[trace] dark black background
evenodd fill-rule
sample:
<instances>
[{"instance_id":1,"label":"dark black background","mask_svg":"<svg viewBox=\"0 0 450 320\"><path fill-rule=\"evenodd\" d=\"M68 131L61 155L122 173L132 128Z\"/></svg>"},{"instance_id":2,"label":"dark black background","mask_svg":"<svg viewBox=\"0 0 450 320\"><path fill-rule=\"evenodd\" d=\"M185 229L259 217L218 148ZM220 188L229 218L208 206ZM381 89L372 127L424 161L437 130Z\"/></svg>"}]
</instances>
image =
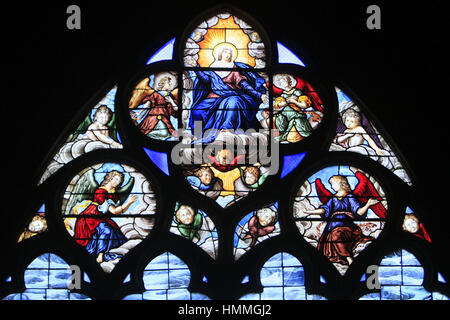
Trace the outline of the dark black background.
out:
<instances>
[{"instance_id":1,"label":"dark black background","mask_svg":"<svg viewBox=\"0 0 450 320\"><path fill-rule=\"evenodd\" d=\"M448 196L448 117L447 112L448 76L444 71L448 55L448 31L446 27L444 1L411 2L403 1L279 1L273 3L257 1L228 1L238 8L254 16L264 27L269 34L290 48L300 48L306 59L311 59L324 77L341 81L354 91L375 115L401 151L415 176L416 193L426 211L422 218L431 235L435 252L448 253L448 229L450 213L446 204ZM14 3L2 12L2 52L9 54L4 60L2 103L3 120L2 159L8 163L4 168L2 216L4 220L2 235L7 244L13 244L22 226L15 225L13 217L25 214L23 209L32 194L39 168L54 142L80 108L87 102L106 81L135 65L147 50L156 49L175 36L179 36L193 17L217 4L213 1L189 1L177 2L166 0L139 2L70 2L62 1L52 5L45 3ZM71 3L81 6L81 30L67 30L66 25L66 9ZM381 30L369 30L366 26L367 14L366 9L371 3L381 7Z\"/></svg>"}]
</instances>

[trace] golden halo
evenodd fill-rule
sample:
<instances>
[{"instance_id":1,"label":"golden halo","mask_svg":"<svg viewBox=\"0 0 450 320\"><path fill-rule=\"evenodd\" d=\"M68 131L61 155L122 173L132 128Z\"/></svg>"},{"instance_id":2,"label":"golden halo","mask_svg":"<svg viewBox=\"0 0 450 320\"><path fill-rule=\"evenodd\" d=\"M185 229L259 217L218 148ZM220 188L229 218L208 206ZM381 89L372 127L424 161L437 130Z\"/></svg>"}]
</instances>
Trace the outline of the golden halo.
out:
<instances>
[{"instance_id":1,"label":"golden halo","mask_svg":"<svg viewBox=\"0 0 450 320\"><path fill-rule=\"evenodd\" d=\"M217 60L218 56L218 53L222 51L225 48L229 48L232 52L232 61L234 61L236 60L238 55L238 51L236 47L231 43L227 42L223 42L218 44L213 48L213 55L216 60Z\"/></svg>"}]
</instances>

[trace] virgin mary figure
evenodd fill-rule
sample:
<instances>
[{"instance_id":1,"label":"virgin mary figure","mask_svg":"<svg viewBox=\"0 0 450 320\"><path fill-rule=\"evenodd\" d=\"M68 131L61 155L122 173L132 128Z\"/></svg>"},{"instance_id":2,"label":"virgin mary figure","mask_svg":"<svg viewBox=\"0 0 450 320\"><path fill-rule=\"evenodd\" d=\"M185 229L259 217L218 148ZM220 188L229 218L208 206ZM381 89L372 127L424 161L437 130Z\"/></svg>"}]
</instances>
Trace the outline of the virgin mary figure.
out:
<instances>
[{"instance_id":1,"label":"virgin mary figure","mask_svg":"<svg viewBox=\"0 0 450 320\"><path fill-rule=\"evenodd\" d=\"M191 113L189 123L192 133L194 133L195 124L202 123L202 138L193 142L196 143L208 143L214 141L218 134L222 130L235 130L239 129L246 130L250 128L256 129L260 127L256 117L260 104L267 101L267 90L265 86L266 80L250 70L250 66L244 63L236 62L237 54L237 49L230 43L221 43L215 47L214 54L215 61L209 66L212 68L220 68L220 70L214 71L195 70L196 75L193 86L193 97Z\"/></svg>"}]
</instances>

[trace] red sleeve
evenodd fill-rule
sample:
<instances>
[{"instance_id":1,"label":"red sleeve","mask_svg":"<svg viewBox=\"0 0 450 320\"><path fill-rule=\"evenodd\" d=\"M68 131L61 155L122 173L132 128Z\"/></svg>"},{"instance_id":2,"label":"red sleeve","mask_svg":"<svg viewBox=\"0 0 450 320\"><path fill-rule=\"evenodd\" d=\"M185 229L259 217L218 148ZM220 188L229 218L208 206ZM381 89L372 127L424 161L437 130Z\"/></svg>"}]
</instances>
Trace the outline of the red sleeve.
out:
<instances>
[{"instance_id":1,"label":"red sleeve","mask_svg":"<svg viewBox=\"0 0 450 320\"><path fill-rule=\"evenodd\" d=\"M296 87L301 90L303 94L307 95L311 100L314 109L319 111L323 111L322 105L322 101L320 97L313 87L306 81L301 79L302 78L295 77L297 83Z\"/></svg>"}]
</instances>

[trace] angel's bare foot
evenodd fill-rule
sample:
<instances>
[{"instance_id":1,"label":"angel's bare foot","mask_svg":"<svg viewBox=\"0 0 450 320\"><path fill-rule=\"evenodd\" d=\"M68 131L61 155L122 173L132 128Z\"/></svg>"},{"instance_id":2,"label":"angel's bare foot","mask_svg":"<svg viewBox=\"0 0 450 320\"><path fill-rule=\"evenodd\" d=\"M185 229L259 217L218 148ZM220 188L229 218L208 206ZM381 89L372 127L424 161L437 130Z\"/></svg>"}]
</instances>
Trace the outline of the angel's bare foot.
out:
<instances>
[{"instance_id":1,"label":"angel's bare foot","mask_svg":"<svg viewBox=\"0 0 450 320\"><path fill-rule=\"evenodd\" d=\"M353 258L351 257L346 257L347 260L349 265L351 265L353 261Z\"/></svg>"}]
</instances>

